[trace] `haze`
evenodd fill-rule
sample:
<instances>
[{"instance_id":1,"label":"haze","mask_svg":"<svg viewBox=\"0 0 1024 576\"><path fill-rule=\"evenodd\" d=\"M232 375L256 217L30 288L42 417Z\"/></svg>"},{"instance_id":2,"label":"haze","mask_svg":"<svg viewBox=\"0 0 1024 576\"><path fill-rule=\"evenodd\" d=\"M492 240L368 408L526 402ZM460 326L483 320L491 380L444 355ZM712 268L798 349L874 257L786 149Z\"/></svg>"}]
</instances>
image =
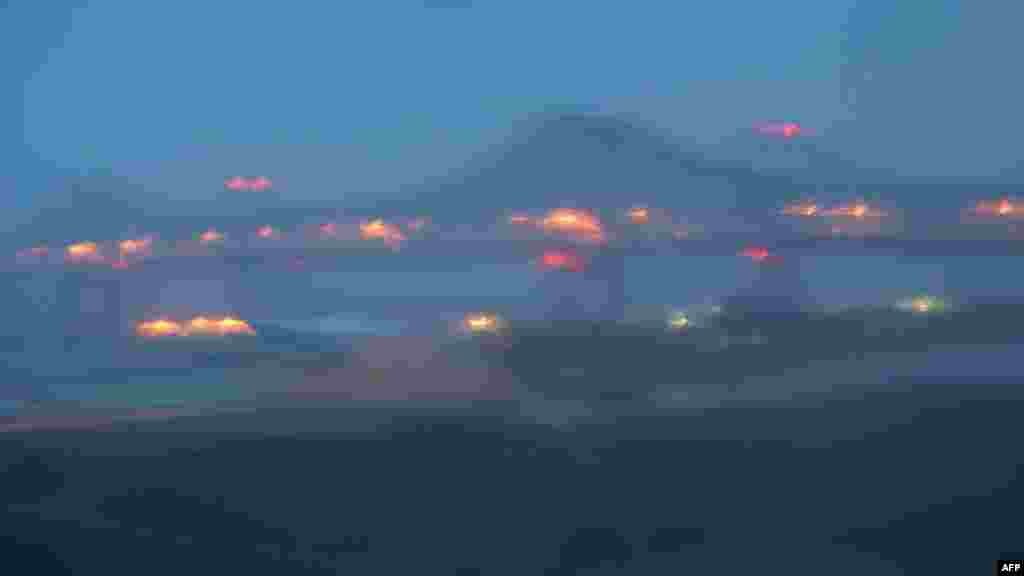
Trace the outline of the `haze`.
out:
<instances>
[{"instance_id":1,"label":"haze","mask_svg":"<svg viewBox=\"0 0 1024 576\"><path fill-rule=\"evenodd\" d=\"M305 3L301 9L285 3L204 2L144 3L114 0L53 4L16 0L0 10L7 89L3 91L4 125L0 138L5 206L31 206L45 193L54 174L107 170L145 182L145 190L181 199L213 196L226 173L270 173L295 197L344 199L362 195L387 195L455 169L472 154L505 137L524 116L552 108L594 110L642 118L709 146L761 119L795 119L815 128L857 165L921 176L992 177L1012 173L1018 157L1014 143L1024 121L1012 111L1023 90L1010 60L1024 49L1011 26L1024 16L1020 3L932 2L927 11L908 1L879 3L789 1L766 3L732 0L701 5L662 3L598 6L582 2L453 2Z\"/></svg>"}]
</instances>

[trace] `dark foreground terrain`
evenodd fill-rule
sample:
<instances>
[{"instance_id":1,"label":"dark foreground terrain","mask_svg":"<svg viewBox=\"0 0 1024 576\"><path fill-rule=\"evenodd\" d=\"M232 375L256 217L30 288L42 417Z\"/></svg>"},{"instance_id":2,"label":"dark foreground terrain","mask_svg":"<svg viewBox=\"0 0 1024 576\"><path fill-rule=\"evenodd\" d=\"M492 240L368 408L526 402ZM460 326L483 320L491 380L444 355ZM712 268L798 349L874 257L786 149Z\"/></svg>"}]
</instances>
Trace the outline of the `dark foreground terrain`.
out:
<instances>
[{"instance_id":1,"label":"dark foreground terrain","mask_svg":"<svg viewBox=\"0 0 1024 576\"><path fill-rule=\"evenodd\" d=\"M470 408L325 408L186 418L164 423L120 424L101 431L12 433L0 437L3 479L0 551L12 574L580 574L986 574L995 558L1024 552L1021 422L1022 389L1005 383L926 384L892 383L766 406L744 405L702 412L656 411L561 429L532 423L505 402L482 403Z\"/></svg>"},{"instance_id":2,"label":"dark foreground terrain","mask_svg":"<svg viewBox=\"0 0 1024 576\"><path fill-rule=\"evenodd\" d=\"M1024 557L1024 450L1020 449L1024 380L1014 346L989 355L976 353L1019 342L1020 308L1001 307L928 320L850 315L845 319L722 319L716 327L680 335L582 325L574 329L525 331L453 351L502 367L485 373L512 377L513 387L498 394L470 394L457 402L424 400L355 401L332 395L264 397L290 400L278 406L156 420L91 425L85 429L0 432L0 554L7 574L438 574L471 575L586 574L986 574L997 557ZM294 350L276 363L307 363L298 342L264 339L214 364L266 358L267 350ZM360 371L322 380L328 393ZM346 366L348 356L318 353L318 361ZM466 375L427 370L418 386L435 387L429 375Z\"/></svg>"}]
</instances>

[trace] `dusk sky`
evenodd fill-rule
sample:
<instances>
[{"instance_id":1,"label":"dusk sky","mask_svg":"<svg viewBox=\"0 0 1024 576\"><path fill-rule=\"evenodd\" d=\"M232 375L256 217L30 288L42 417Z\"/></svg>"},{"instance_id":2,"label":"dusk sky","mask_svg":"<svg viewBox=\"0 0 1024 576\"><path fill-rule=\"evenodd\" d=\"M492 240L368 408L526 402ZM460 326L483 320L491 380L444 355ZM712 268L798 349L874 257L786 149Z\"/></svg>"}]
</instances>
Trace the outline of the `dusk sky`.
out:
<instances>
[{"instance_id":1,"label":"dusk sky","mask_svg":"<svg viewBox=\"0 0 1024 576\"><path fill-rule=\"evenodd\" d=\"M791 0L772 2L722 0L712 3L453 0L393 0L373 2L293 2L92 0L62 14L57 2L15 0L0 11L4 53L17 77L3 101L8 110L22 109L23 130L4 128L0 140L8 157L35 157L70 172L100 167L142 178L176 198L211 196L224 175L265 173L282 182L295 197L384 193L456 167L472 152L503 137L526 115L552 108L579 108L644 118L707 144L763 119L791 119L844 137L837 145L865 164L931 175L990 175L1012 165L1020 154L1015 142L1024 124L1016 107L1023 92L1011 55L1024 53L1010 22L1021 22L1021 3L1007 2L986 9L949 2L878 2ZM35 184L20 161L3 165L4 182L23 203ZM850 85L858 88L856 103L848 99Z\"/></svg>"}]
</instances>

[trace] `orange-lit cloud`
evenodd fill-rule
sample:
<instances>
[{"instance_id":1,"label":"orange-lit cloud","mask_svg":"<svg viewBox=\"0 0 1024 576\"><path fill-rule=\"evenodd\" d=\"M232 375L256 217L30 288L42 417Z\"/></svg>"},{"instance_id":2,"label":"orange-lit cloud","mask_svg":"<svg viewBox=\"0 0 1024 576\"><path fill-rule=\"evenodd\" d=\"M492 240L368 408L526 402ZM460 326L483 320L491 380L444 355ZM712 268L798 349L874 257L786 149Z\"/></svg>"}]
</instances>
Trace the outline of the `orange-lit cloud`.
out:
<instances>
[{"instance_id":1,"label":"orange-lit cloud","mask_svg":"<svg viewBox=\"0 0 1024 576\"><path fill-rule=\"evenodd\" d=\"M808 132L801 124L794 122L770 122L755 125L754 130L760 134L772 136L781 136L785 138L793 138L808 134Z\"/></svg>"},{"instance_id":2,"label":"orange-lit cloud","mask_svg":"<svg viewBox=\"0 0 1024 576\"><path fill-rule=\"evenodd\" d=\"M129 256L142 256L151 254L152 241L152 237L146 236L138 239L129 239L121 241L118 245L119 251L122 257Z\"/></svg>"},{"instance_id":3,"label":"orange-lit cloud","mask_svg":"<svg viewBox=\"0 0 1024 576\"><path fill-rule=\"evenodd\" d=\"M550 270L564 270L576 272L583 271L585 266L583 259L573 251L563 250L550 250L543 253L540 260L540 265L543 269Z\"/></svg>"},{"instance_id":4,"label":"orange-lit cloud","mask_svg":"<svg viewBox=\"0 0 1024 576\"><path fill-rule=\"evenodd\" d=\"M649 223L650 217L650 212L648 208L644 206L635 206L630 209L627 214L630 220L634 224L645 224Z\"/></svg>"},{"instance_id":5,"label":"orange-lit cloud","mask_svg":"<svg viewBox=\"0 0 1024 576\"><path fill-rule=\"evenodd\" d=\"M885 213L878 210L863 202L854 202L856 203L847 204L828 209L824 214L830 217L852 218L856 219L875 218L885 216Z\"/></svg>"},{"instance_id":6,"label":"orange-lit cloud","mask_svg":"<svg viewBox=\"0 0 1024 576\"><path fill-rule=\"evenodd\" d=\"M229 179L225 181L225 187L230 190L237 191L246 190L248 183L246 179L237 176Z\"/></svg>"},{"instance_id":7,"label":"orange-lit cloud","mask_svg":"<svg viewBox=\"0 0 1024 576\"><path fill-rule=\"evenodd\" d=\"M157 338L183 335L184 330L180 323L166 319L158 319L139 323L136 327L136 334L146 338Z\"/></svg>"},{"instance_id":8,"label":"orange-lit cloud","mask_svg":"<svg viewBox=\"0 0 1024 576\"><path fill-rule=\"evenodd\" d=\"M1003 198L996 201L980 202L974 206L973 212L979 216L1012 217L1022 215L1022 208L1008 198Z\"/></svg>"},{"instance_id":9,"label":"orange-lit cloud","mask_svg":"<svg viewBox=\"0 0 1024 576\"><path fill-rule=\"evenodd\" d=\"M212 228L210 228L199 235L199 239L200 243L205 244L220 243L224 238L223 234Z\"/></svg>"},{"instance_id":10,"label":"orange-lit cloud","mask_svg":"<svg viewBox=\"0 0 1024 576\"><path fill-rule=\"evenodd\" d=\"M259 238L272 240L280 238L280 232L276 229L269 225L265 225L257 229L256 233Z\"/></svg>"},{"instance_id":11,"label":"orange-lit cloud","mask_svg":"<svg viewBox=\"0 0 1024 576\"><path fill-rule=\"evenodd\" d=\"M496 315L485 313L474 313L466 316L463 320L463 328L471 333L495 332L499 331L504 325L503 320Z\"/></svg>"},{"instance_id":12,"label":"orange-lit cloud","mask_svg":"<svg viewBox=\"0 0 1024 576\"><path fill-rule=\"evenodd\" d=\"M360 224L360 234L363 239L368 240L381 240L391 247L398 247L406 238L397 226L387 223L381 219L374 219Z\"/></svg>"},{"instance_id":13,"label":"orange-lit cloud","mask_svg":"<svg viewBox=\"0 0 1024 576\"><path fill-rule=\"evenodd\" d=\"M238 334L244 334L251 335L255 334L255 330L246 322L238 318L229 316L219 317L198 316L188 321L184 328L186 335L215 336L222 336Z\"/></svg>"},{"instance_id":14,"label":"orange-lit cloud","mask_svg":"<svg viewBox=\"0 0 1024 576\"><path fill-rule=\"evenodd\" d=\"M332 222L326 222L318 226L318 231L321 237L335 238L338 234L338 228L336 223Z\"/></svg>"},{"instance_id":15,"label":"orange-lit cloud","mask_svg":"<svg viewBox=\"0 0 1024 576\"><path fill-rule=\"evenodd\" d=\"M592 240L604 240L604 227L598 218L587 211L571 209L557 209L548 213L540 222L541 227L546 231L564 233Z\"/></svg>"},{"instance_id":16,"label":"orange-lit cloud","mask_svg":"<svg viewBox=\"0 0 1024 576\"><path fill-rule=\"evenodd\" d=\"M810 202L800 202L786 205L781 212L785 215L790 216L811 217L819 215L821 212L820 208L816 203Z\"/></svg>"},{"instance_id":17,"label":"orange-lit cloud","mask_svg":"<svg viewBox=\"0 0 1024 576\"><path fill-rule=\"evenodd\" d=\"M213 317L209 316L197 316L185 322L180 322L164 318L139 323L136 328L136 332L139 336L148 338L183 337L195 336L220 337L235 335L254 335L255 331L248 323L241 319L230 316Z\"/></svg>"},{"instance_id":18,"label":"orange-lit cloud","mask_svg":"<svg viewBox=\"0 0 1024 576\"><path fill-rule=\"evenodd\" d=\"M273 184L271 180L264 176L249 179L238 176L235 176L225 181L225 188L232 191L254 191L261 192L272 188Z\"/></svg>"},{"instance_id":19,"label":"orange-lit cloud","mask_svg":"<svg viewBox=\"0 0 1024 576\"><path fill-rule=\"evenodd\" d=\"M272 188L272 183L270 179L264 176L261 176L256 178L252 179L248 182L248 186L249 190L256 191L263 191Z\"/></svg>"},{"instance_id":20,"label":"orange-lit cloud","mask_svg":"<svg viewBox=\"0 0 1024 576\"><path fill-rule=\"evenodd\" d=\"M103 258L98 245L94 242L82 242L69 245L65 249L65 256L68 261L74 263L95 263L102 262Z\"/></svg>"},{"instance_id":21,"label":"orange-lit cloud","mask_svg":"<svg viewBox=\"0 0 1024 576\"><path fill-rule=\"evenodd\" d=\"M768 249L763 247L748 247L741 252L740 255L759 263L766 261L773 256Z\"/></svg>"}]
</instances>

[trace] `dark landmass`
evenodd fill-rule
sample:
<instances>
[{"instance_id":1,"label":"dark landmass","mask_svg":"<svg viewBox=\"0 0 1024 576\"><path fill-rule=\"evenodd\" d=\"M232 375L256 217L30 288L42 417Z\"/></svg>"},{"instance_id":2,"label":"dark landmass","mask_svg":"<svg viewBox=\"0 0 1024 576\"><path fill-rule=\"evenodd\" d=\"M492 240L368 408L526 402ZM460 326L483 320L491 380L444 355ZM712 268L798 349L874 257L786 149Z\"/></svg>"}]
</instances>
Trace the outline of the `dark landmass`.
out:
<instances>
[{"instance_id":1,"label":"dark landmass","mask_svg":"<svg viewBox=\"0 0 1024 576\"><path fill-rule=\"evenodd\" d=\"M826 562L835 574L980 573L997 557L1019 555L1022 539L1016 513L1022 502L1018 387L973 383L865 393L826 404L725 410L687 417L674 414L623 417L610 424L577 427L572 433L532 424L483 406L461 412L378 408L376 427L338 432L353 411L264 413L242 430L191 431L187 423L121 425L92 433L45 433L3 438L4 502L0 547L8 561L31 567L33 573L181 574L238 570L259 574L299 573L566 574L601 566L642 574L693 570L710 574L742 558L772 572L813 575ZM255 432L276 419L318 420L323 429L296 433Z\"/></svg>"},{"instance_id":2,"label":"dark landmass","mask_svg":"<svg viewBox=\"0 0 1024 576\"><path fill-rule=\"evenodd\" d=\"M665 409L643 400L656 383L714 386L725 399L756 386L760 377L825 360L839 366L870 365L873 357L1019 342L1020 308L996 305L922 317L881 310L850 311L841 315L723 316L710 326L676 335L648 327L577 323L524 326L502 336L446 343L447 358L481 358L515 376L518 393L589 402L591 416L556 425L545 424L519 399L464 402L320 403L147 422L120 422L85 431L42 431L0 434L4 513L0 518L0 549L6 559L34 573L180 574L185 573L463 574L732 573L739 564L773 573L817 574L825 564L833 574L983 573L997 557L1018 557L1024 540L1017 512L1024 503L1019 442L1023 387L1004 378L856 380L856 372L833 374L836 386L813 382L817 394L785 396L784 401L738 401L703 410ZM257 355L276 354L283 364L297 336L280 331L260 340L228 342L207 361L229 366ZM289 358L300 364L324 342L308 341Z\"/></svg>"}]
</instances>

